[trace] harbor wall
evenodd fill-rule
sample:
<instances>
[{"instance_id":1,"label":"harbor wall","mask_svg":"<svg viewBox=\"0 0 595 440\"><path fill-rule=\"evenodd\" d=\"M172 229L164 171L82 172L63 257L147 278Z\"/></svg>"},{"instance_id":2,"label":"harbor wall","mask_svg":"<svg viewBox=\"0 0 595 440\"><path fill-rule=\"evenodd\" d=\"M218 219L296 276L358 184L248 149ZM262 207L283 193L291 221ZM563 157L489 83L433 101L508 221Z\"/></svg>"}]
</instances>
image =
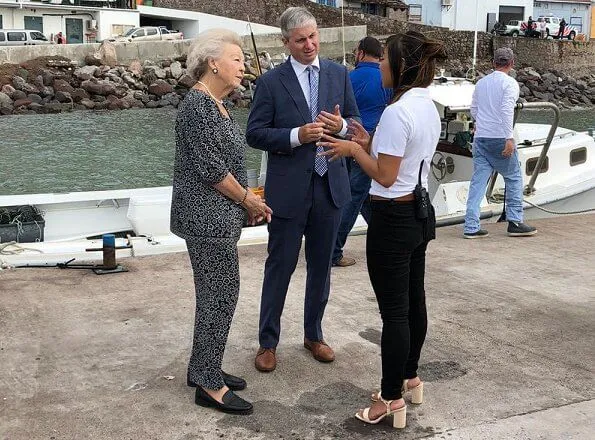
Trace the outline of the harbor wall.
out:
<instances>
[{"instance_id":1,"label":"harbor wall","mask_svg":"<svg viewBox=\"0 0 595 440\"><path fill-rule=\"evenodd\" d=\"M1 47L0 52L0 64L7 63L18 64L41 57L52 56L62 56L83 65L85 57L93 54L99 49L100 43L90 44L23 46ZM158 61L166 59L173 59L186 54L193 40L182 40L178 41L163 41L120 43L114 44L118 63L127 64L135 60L148 61ZM342 28L325 28L320 30L321 50L322 55L329 58L338 58L343 56ZM254 36L258 51L267 51L274 57L286 52L283 45L280 34ZM346 52L350 52L357 42L367 34L367 26L353 26L344 28ZM252 44L249 36L244 36L244 49L251 50Z\"/></svg>"},{"instance_id":2,"label":"harbor wall","mask_svg":"<svg viewBox=\"0 0 595 440\"><path fill-rule=\"evenodd\" d=\"M286 8L292 6L304 6L315 16L320 27L340 27L343 22L348 26L365 25L370 35L382 36L414 30L445 42L449 52L449 59L445 66L448 71L464 72L470 69L473 63L473 53L474 31L453 31L446 28L424 25L372 15L346 9L342 18L341 9L323 6L308 0L220 0L216 2L209 0L154 0L154 5L168 8L192 10L246 20L246 11L250 11L250 18L253 22L277 26L279 17ZM517 53L517 59L522 67L532 67L545 70L555 70L561 74L579 76L595 71L595 42L591 43L550 40L539 40L523 38L493 38L491 34L484 32L478 32L477 61L477 70L482 71L490 68L494 48L505 46L512 47Z\"/></svg>"}]
</instances>

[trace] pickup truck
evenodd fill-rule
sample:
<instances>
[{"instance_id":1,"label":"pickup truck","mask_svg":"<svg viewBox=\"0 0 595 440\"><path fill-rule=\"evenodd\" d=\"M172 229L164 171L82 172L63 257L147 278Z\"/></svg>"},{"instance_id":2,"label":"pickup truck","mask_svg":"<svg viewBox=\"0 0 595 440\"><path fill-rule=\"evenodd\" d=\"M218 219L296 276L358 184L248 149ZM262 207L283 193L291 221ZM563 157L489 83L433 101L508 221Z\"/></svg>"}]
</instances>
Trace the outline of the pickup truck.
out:
<instances>
[{"instance_id":1,"label":"pickup truck","mask_svg":"<svg viewBox=\"0 0 595 440\"><path fill-rule=\"evenodd\" d=\"M146 26L144 27L137 27L129 29L126 33L111 40L117 42L147 41L172 40L179 40L183 39L183 33L168 30L164 27Z\"/></svg>"}]
</instances>

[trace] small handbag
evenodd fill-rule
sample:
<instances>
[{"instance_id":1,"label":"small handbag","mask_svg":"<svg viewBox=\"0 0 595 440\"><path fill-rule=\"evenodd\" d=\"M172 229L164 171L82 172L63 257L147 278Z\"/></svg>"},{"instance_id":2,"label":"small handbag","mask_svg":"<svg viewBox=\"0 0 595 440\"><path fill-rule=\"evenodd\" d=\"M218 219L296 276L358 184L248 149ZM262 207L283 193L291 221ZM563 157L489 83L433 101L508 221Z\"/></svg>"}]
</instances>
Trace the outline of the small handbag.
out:
<instances>
[{"instance_id":1,"label":"small handbag","mask_svg":"<svg viewBox=\"0 0 595 440\"><path fill-rule=\"evenodd\" d=\"M436 224L434 207L432 206L429 195L425 187L423 187L421 180L421 176L424 164L424 160L421 160L418 177L418 182L414 190L415 208L415 217L423 223L423 235L424 241L429 241L436 238L435 230Z\"/></svg>"}]
</instances>

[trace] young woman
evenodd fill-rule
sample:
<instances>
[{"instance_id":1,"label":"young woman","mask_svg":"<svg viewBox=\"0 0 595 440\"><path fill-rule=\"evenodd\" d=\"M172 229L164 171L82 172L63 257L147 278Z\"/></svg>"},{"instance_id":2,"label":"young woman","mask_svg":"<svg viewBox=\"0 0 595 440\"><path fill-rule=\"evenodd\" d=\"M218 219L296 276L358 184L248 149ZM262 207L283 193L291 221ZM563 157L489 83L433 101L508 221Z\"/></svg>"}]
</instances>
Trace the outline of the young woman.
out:
<instances>
[{"instance_id":1,"label":"young woman","mask_svg":"<svg viewBox=\"0 0 595 440\"><path fill-rule=\"evenodd\" d=\"M380 69L384 86L394 90L394 101L385 109L372 140L360 124L352 122L351 129L353 135L350 141L340 140L325 135L319 144L327 148L324 154L333 159L343 156L351 156L372 179L370 193L372 214L368 229L366 249L369 276L377 299L383 324L381 343L382 369L381 391L372 395L373 405L355 414L357 418L367 423L375 424L392 415L394 427L403 428L406 423L406 406L402 395L411 390L413 403L421 403L423 399L423 384L417 374L418 363L427 328L424 282L426 248L429 240L434 238L435 219L428 197L423 196L422 187L426 188L430 162L439 139L441 121L427 88L433 81L437 61L447 58L443 43L430 39L419 33L410 31L405 34L393 36L388 39Z\"/></svg>"}]
</instances>

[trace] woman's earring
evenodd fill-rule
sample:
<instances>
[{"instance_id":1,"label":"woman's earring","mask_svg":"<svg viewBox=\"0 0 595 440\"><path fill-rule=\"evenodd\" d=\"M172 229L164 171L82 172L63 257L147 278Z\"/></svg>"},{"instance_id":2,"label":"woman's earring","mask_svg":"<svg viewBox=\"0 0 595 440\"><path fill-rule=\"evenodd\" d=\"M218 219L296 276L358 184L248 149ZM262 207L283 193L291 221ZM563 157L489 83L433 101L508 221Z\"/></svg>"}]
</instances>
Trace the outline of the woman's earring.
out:
<instances>
[{"instance_id":1,"label":"woman's earring","mask_svg":"<svg viewBox=\"0 0 595 440\"><path fill-rule=\"evenodd\" d=\"M217 74L218 73L218 69L217 68L213 68L212 70L213 74Z\"/></svg>"}]
</instances>

